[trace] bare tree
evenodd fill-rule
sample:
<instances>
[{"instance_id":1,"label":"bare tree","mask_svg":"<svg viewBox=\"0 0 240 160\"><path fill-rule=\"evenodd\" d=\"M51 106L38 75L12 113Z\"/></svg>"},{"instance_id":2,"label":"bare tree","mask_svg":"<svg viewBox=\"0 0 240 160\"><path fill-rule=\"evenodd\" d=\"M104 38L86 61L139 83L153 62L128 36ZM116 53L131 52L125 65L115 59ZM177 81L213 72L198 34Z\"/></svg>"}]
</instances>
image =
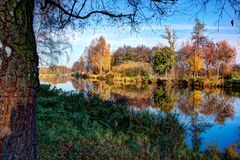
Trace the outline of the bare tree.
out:
<instances>
[{"instance_id":1,"label":"bare tree","mask_svg":"<svg viewBox=\"0 0 240 160\"><path fill-rule=\"evenodd\" d=\"M185 7L185 12L187 8L193 13L194 13L194 16L192 17L198 17L199 14L202 13L206 14L210 12L213 12L218 17L216 23L220 26L221 19L224 15L225 16L229 18L229 22L232 26L236 26L239 25L240 15L240 0L196 0L192 1L186 0L187 4L188 4L186 9ZM211 7L211 5L214 5L214 7ZM195 10L194 11L194 12L191 11ZM213 9L208 9L211 8Z\"/></svg>"}]
</instances>

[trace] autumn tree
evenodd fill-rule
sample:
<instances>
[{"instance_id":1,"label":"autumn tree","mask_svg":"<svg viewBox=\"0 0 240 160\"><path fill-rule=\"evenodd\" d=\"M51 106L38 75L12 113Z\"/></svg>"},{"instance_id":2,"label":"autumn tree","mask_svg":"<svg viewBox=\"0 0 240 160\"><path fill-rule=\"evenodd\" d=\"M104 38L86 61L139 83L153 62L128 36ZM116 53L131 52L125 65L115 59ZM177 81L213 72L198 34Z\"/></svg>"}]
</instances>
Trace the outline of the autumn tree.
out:
<instances>
[{"instance_id":1,"label":"autumn tree","mask_svg":"<svg viewBox=\"0 0 240 160\"><path fill-rule=\"evenodd\" d=\"M177 57L178 61L178 67L179 71L180 71L178 75L183 77L179 77L183 79L185 74L189 75L191 72L192 66L190 62L192 61L193 57L193 55L194 49L192 44L188 42L184 43L183 43L178 51Z\"/></svg>"},{"instance_id":2,"label":"autumn tree","mask_svg":"<svg viewBox=\"0 0 240 160\"><path fill-rule=\"evenodd\" d=\"M92 41L87 51L88 62L90 66L93 71L94 72L98 74L102 74L110 71L111 63L110 46L106 41L104 37L102 35L100 38Z\"/></svg>"},{"instance_id":3,"label":"autumn tree","mask_svg":"<svg viewBox=\"0 0 240 160\"><path fill-rule=\"evenodd\" d=\"M80 64L77 60L77 62L74 62L74 63L71 70L73 71L71 72L76 72L80 70Z\"/></svg>"},{"instance_id":4,"label":"autumn tree","mask_svg":"<svg viewBox=\"0 0 240 160\"><path fill-rule=\"evenodd\" d=\"M77 61L75 62L74 63L71 70L73 71L71 72L77 72L81 73L86 72L85 69L86 71L86 67L85 62L83 57L79 57L81 58Z\"/></svg>"},{"instance_id":5,"label":"autumn tree","mask_svg":"<svg viewBox=\"0 0 240 160\"><path fill-rule=\"evenodd\" d=\"M221 41L221 42L216 43L216 52L217 62L219 67L217 73L217 75L219 75L219 71L221 68L222 78L226 73L227 75L230 71L231 65L232 67L237 51L236 53L236 48L232 47L225 41Z\"/></svg>"},{"instance_id":6,"label":"autumn tree","mask_svg":"<svg viewBox=\"0 0 240 160\"><path fill-rule=\"evenodd\" d=\"M120 47L113 53L112 60L112 64L113 66L118 65L122 63L127 61L144 62L150 63L151 59L151 49L143 45L141 45L136 47L126 46Z\"/></svg>"},{"instance_id":7,"label":"autumn tree","mask_svg":"<svg viewBox=\"0 0 240 160\"><path fill-rule=\"evenodd\" d=\"M112 66L121 64L121 62L122 64L124 60L124 56L123 56L125 53L125 51L123 47L119 47L116 51L114 51L112 56L111 63Z\"/></svg>"},{"instance_id":8,"label":"autumn tree","mask_svg":"<svg viewBox=\"0 0 240 160\"><path fill-rule=\"evenodd\" d=\"M80 66L79 71L81 73L85 73L86 71L86 64L84 63L86 63L83 57L80 57L79 64L79 68Z\"/></svg>"},{"instance_id":9,"label":"autumn tree","mask_svg":"<svg viewBox=\"0 0 240 160\"><path fill-rule=\"evenodd\" d=\"M183 43L178 52L178 67L180 71L180 75L181 73L183 77L185 73L186 74L188 75L187 77L189 78L189 75L195 71L195 72L199 72L202 68L202 60L200 56L200 54L194 55L195 50L194 45L188 42L187 43Z\"/></svg>"},{"instance_id":10,"label":"autumn tree","mask_svg":"<svg viewBox=\"0 0 240 160\"><path fill-rule=\"evenodd\" d=\"M201 72L202 66L202 52L198 52L197 54L192 57L191 58L190 60L191 70L193 74L195 72L198 78L199 74L200 70ZM195 51L194 52L195 54Z\"/></svg>"},{"instance_id":11,"label":"autumn tree","mask_svg":"<svg viewBox=\"0 0 240 160\"><path fill-rule=\"evenodd\" d=\"M192 36L192 38L191 38L193 42L194 50L193 54L194 54L192 62L191 62L193 66L193 76L194 80L197 74L198 77L198 71L201 64L201 60L202 54L201 56L202 51L202 47L206 42L207 38L204 35L205 30L206 32L205 25L202 23L201 23L199 19L196 19L195 21L195 25L193 29Z\"/></svg>"},{"instance_id":12,"label":"autumn tree","mask_svg":"<svg viewBox=\"0 0 240 160\"><path fill-rule=\"evenodd\" d=\"M137 46L135 50L136 54L136 59L135 61L145 62L149 63L150 61L150 52L151 52L150 48L149 48L144 45L139 45L141 46Z\"/></svg>"},{"instance_id":13,"label":"autumn tree","mask_svg":"<svg viewBox=\"0 0 240 160\"><path fill-rule=\"evenodd\" d=\"M202 61L206 70L206 74L208 78L211 76L211 71L210 71L211 69L214 65L217 60L215 57L216 55L216 46L214 42L210 41L205 45L204 44L202 55Z\"/></svg>"}]
</instances>

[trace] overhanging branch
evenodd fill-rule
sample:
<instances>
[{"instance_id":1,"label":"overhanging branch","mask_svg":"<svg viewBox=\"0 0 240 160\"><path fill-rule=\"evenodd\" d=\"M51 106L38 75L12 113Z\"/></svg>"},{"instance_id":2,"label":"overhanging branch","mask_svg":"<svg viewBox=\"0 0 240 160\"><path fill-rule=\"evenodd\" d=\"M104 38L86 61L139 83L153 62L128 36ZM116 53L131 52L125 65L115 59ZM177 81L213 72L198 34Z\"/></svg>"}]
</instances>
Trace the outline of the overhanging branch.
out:
<instances>
[{"instance_id":1,"label":"overhanging branch","mask_svg":"<svg viewBox=\"0 0 240 160\"><path fill-rule=\"evenodd\" d=\"M121 18L125 17L130 19L135 16L135 12L127 14L121 14L123 13L117 14L116 14L109 12L105 10L98 10L92 11L87 14L83 16L80 15L81 11L84 6L81 8L78 14L74 14L72 10L70 11L72 12L69 12L62 6L58 3L54 1L50 0L46 0L45 3L44 8L42 5L42 9L44 9L47 5L48 4L49 4L58 8L59 9L65 14L71 17L79 19L86 19L95 14L100 14L114 18ZM85 1L84 4L85 6Z\"/></svg>"}]
</instances>

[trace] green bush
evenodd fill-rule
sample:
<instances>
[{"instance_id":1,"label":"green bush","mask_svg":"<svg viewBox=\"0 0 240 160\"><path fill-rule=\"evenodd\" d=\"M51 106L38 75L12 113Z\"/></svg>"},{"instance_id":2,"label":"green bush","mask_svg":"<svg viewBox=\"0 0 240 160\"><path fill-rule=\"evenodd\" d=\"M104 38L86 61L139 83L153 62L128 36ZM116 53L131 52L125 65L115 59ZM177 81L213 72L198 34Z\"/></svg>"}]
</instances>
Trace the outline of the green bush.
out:
<instances>
[{"instance_id":1,"label":"green bush","mask_svg":"<svg viewBox=\"0 0 240 160\"><path fill-rule=\"evenodd\" d=\"M231 79L236 80L240 80L240 73L239 72L235 72L231 74Z\"/></svg>"},{"instance_id":2,"label":"green bush","mask_svg":"<svg viewBox=\"0 0 240 160\"><path fill-rule=\"evenodd\" d=\"M236 80L240 80L240 72L233 72L229 74L224 77L225 79Z\"/></svg>"}]
</instances>

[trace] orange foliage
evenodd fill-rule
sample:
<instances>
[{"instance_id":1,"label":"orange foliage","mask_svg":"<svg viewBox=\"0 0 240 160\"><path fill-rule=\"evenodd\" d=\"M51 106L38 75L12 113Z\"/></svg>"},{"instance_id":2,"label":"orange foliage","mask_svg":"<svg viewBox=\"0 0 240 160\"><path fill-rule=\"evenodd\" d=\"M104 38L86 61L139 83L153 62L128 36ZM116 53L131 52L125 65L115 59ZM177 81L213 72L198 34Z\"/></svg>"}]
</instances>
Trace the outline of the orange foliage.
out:
<instances>
[{"instance_id":1,"label":"orange foliage","mask_svg":"<svg viewBox=\"0 0 240 160\"><path fill-rule=\"evenodd\" d=\"M110 45L108 44L103 36L99 37L101 38L92 41L88 49L87 50L87 56L89 65L93 71L95 73L100 74L105 73L109 71L110 71L110 63L111 59L110 52Z\"/></svg>"}]
</instances>

